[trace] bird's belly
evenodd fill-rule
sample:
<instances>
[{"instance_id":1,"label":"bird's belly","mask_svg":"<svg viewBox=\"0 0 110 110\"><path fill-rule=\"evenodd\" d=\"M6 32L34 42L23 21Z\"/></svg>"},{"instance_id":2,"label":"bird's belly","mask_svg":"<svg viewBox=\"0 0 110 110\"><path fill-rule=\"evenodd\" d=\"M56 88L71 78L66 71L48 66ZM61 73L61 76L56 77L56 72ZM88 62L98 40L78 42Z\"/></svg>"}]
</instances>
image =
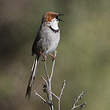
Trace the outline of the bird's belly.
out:
<instances>
[{"instance_id":1,"label":"bird's belly","mask_svg":"<svg viewBox=\"0 0 110 110\"><path fill-rule=\"evenodd\" d=\"M46 27L42 28L41 32L42 30L41 34L42 44L41 42L42 46L42 50L43 49L45 54L47 54L56 50L57 47L60 39L60 31L55 33L56 32L54 32L49 28Z\"/></svg>"},{"instance_id":2,"label":"bird's belly","mask_svg":"<svg viewBox=\"0 0 110 110\"><path fill-rule=\"evenodd\" d=\"M46 51L46 54L50 53L56 50L57 46L58 46L58 42L51 42L51 44Z\"/></svg>"},{"instance_id":3,"label":"bird's belly","mask_svg":"<svg viewBox=\"0 0 110 110\"><path fill-rule=\"evenodd\" d=\"M60 39L60 35L58 34L54 35L52 37L52 34L49 40L50 44L49 42L50 46L49 44L46 52L46 54L53 52L54 51L55 51L58 45Z\"/></svg>"},{"instance_id":4,"label":"bird's belly","mask_svg":"<svg viewBox=\"0 0 110 110\"><path fill-rule=\"evenodd\" d=\"M58 45L60 38L60 33L54 33L50 34L46 34L48 35L44 34L46 35L42 38L44 38L43 41L42 46L45 54L51 53L51 52L55 51Z\"/></svg>"}]
</instances>

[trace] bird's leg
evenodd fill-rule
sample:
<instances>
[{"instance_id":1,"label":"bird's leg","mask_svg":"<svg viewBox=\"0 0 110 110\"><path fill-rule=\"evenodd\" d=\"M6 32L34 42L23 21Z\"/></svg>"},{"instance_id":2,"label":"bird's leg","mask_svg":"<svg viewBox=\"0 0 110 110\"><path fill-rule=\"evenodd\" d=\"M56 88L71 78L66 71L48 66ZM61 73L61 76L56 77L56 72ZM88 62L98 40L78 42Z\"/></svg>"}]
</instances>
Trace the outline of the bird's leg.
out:
<instances>
[{"instance_id":1,"label":"bird's leg","mask_svg":"<svg viewBox=\"0 0 110 110\"><path fill-rule=\"evenodd\" d=\"M41 61L46 61L47 57L47 56L42 53L44 52L40 52L40 54L43 58L44 59Z\"/></svg>"},{"instance_id":2,"label":"bird's leg","mask_svg":"<svg viewBox=\"0 0 110 110\"><path fill-rule=\"evenodd\" d=\"M51 53L48 54L52 57L52 61L56 60L56 56L55 56Z\"/></svg>"}]
</instances>

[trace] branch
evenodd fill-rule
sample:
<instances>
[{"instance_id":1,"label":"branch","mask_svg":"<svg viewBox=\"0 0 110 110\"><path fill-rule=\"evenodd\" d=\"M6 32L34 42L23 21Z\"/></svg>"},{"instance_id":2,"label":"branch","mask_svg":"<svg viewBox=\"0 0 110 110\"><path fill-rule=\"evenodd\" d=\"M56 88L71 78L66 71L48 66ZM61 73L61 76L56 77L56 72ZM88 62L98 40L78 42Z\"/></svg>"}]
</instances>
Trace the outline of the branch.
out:
<instances>
[{"instance_id":1,"label":"branch","mask_svg":"<svg viewBox=\"0 0 110 110\"><path fill-rule=\"evenodd\" d=\"M46 84L47 86L48 84L48 83L46 79L42 76L41 78L43 79Z\"/></svg>"},{"instance_id":2,"label":"branch","mask_svg":"<svg viewBox=\"0 0 110 110\"><path fill-rule=\"evenodd\" d=\"M79 101L80 100L85 96L86 92L87 91L82 91L79 96L74 99L74 102L71 110L78 109L79 108L83 108L86 104L86 102L84 102L81 104L77 105L77 104Z\"/></svg>"},{"instance_id":3,"label":"branch","mask_svg":"<svg viewBox=\"0 0 110 110\"><path fill-rule=\"evenodd\" d=\"M66 83L65 79L62 86L62 87L59 98L61 99L63 93Z\"/></svg>"},{"instance_id":4,"label":"branch","mask_svg":"<svg viewBox=\"0 0 110 110\"><path fill-rule=\"evenodd\" d=\"M34 91L36 96L37 96L45 103L47 103L45 99L39 94L38 95L37 91Z\"/></svg>"},{"instance_id":5,"label":"branch","mask_svg":"<svg viewBox=\"0 0 110 110\"><path fill-rule=\"evenodd\" d=\"M59 98L55 93L51 92L52 95L58 100L59 100Z\"/></svg>"},{"instance_id":6,"label":"branch","mask_svg":"<svg viewBox=\"0 0 110 110\"><path fill-rule=\"evenodd\" d=\"M51 73L49 80L51 81L53 76L54 69L56 60L53 60L53 63ZM56 57L56 53L57 53L55 50L54 56Z\"/></svg>"},{"instance_id":7,"label":"branch","mask_svg":"<svg viewBox=\"0 0 110 110\"><path fill-rule=\"evenodd\" d=\"M50 110L54 110L52 98L52 94L51 83L54 71L55 63L57 61L53 60L52 68L50 76L50 78L47 70L46 60L44 63L44 67L46 76L47 76L47 80L46 81L43 77L43 79L45 82L46 83L43 88L44 91L47 95L48 102L50 109ZM56 52L55 50L54 56L56 57ZM55 97L55 94L54 95Z\"/></svg>"},{"instance_id":8,"label":"branch","mask_svg":"<svg viewBox=\"0 0 110 110\"><path fill-rule=\"evenodd\" d=\"M61 108L61 98L66 84L66 81L64 80L61 91L59 96L58 105L58 110L62 109Z\"/></svg>"},{"instance_id":9,"label":"branch","mask_svg":"<svg viewBox=\"0 0 110 110\"><path fill-rule=\"evenodd\" d=\"M64 82L63 82L61 90L59 96L58 96L54 93L52 91L52 79L54 72L54 70L56 61L54 58L52 65L50 76L49 77L47 66L46 61L44 61L44 70L45 72L43 77L42 75L42 78L45 83L43 86L43 91L46 95L47 97L46 101L37 91L34 91L36 96L38 96L44 103L48 104L48 105L50 109L50 110L54 110L53 101L53 96L57 99L58 103L58 110L61 110L61 100L64 90L66 83L65 79ZM86 102L81 103L83 104L78 104L79 102L83 97L84 95L85 97L86 91L82 91L79 95L79 96L75 98L72 106L71 110L82 108L86 105ZM54 56L56 57L56 52L55 50ZM45 79L44 77L45 75Z\"/></svg>"},{"instance_id":10,"label":"branch","mask_svg":"<svg viewBox=\"0 0 110 110\"><path fill-rule=\"evenodd\" d=\"M47 69L46 61L44 61L44 66L45 74L47 78L47 82L49 79L49 77Z\"/></svg>"}]
</instances>

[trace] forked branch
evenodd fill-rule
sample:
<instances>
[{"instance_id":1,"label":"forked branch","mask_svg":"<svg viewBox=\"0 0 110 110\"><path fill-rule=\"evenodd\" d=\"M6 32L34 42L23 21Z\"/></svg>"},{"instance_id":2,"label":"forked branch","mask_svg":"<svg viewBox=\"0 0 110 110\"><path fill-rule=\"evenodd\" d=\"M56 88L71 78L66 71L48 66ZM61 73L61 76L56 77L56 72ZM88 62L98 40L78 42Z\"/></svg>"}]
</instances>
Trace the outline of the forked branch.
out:
<instances>
[{"instance_id":1,"label":"forked branch","mask_svg":"<svg viewBox=\"0 0 110 110\"><path fill-rule=\"evenodd\" d=\"M42 75L42 78L45 84L43 86L43 92L46 94L47 98L45 99L36 91L34 91L36 96L37 96L45 103L49 105L50 110L54 110L53 100L53 96L57 99L58 103L58 110L61 110L61 100L64 90L66 83L65 79L64 82L63 82L61 90L59 96L55 94L52 90L52 80L54 72L54 70L56 61L54 58L52 65L51 72L49 75L46 61L44 61L44 68L45 72L43 77ZM78 103L82 98L85 94L87 92L83 91L82 91L80 95L74 99L74 100L71 110L78 109L79 108L83 108L86 104L86 102L82 103L83 104L78 104ZM54 56L56 57L56 52L55 50Z\"/></svg>"},{"instance_id":2,"label":"forked branch","mask_svg":"<svg viewBox=\"0 0 110 110\"><path fill-rule=\"evenodd\" d=\"M83 108L86 104L86 102L82 102L84 103L78 105L78 102L85 96L86 92L87 91L82 91L79 96L74 99L73 105L71 110L78 109L79 108Z\"/></svg>"}]
</instances>

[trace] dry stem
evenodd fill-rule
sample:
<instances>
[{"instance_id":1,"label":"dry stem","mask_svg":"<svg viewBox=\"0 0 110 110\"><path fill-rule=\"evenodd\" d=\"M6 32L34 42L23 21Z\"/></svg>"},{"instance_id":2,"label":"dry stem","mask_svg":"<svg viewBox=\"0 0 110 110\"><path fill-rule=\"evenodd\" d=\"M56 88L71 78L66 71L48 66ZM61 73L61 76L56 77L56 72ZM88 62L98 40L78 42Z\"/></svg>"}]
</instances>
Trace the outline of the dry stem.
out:
<instances>
[{"instance_id":1,"label":"dry stem","mask_svg":"<svg viewBox=\"0 0 110 110\"><path fill-rule=\"evenodd\" d=\"M61 100L63 93L66 83L65 79L62 85L61 92L60 90L60 95L58 96L53 92L52 91L52 79L54 72L55 64L56 60L53 60L53 62L50 76L49 77L47 66L46 61L44 61L44 66L45 74L44 74L46 78L45 79L42 75L42 78L45 83L43 86L43 92L46 93L47 97L47 99L45 99L36 91L34 91L36 96L38 96L43 102L48 104L50 109L50 110L54 110L53 101L53 97L52 99L53 96L57 99L58 103L58 110L61 110ZM85 91L82 91L80 95L76 98L75 97L74 102L71 109L72 110L84 107L86 104L86 102L83 103L78 105L79 99L80 101L85 94ZM56 57L56 52L55 50L54 56Z\"/></svg>"},{"instance_id":2,"label":"dry stem","mask_svg":"<svg viewBox=\"0 0 110 110\"><path fill-rule=\"evenodd\" d=\"M79 108L83 108L86 104L86 102L84 102L81 104L77 105L77 104L79 101L80 100L83 98L84 95L85 97L86 91L82 91L79 96L74 99L74 102L71 110L78 109Z\"/></svg>"}]
</instances>

